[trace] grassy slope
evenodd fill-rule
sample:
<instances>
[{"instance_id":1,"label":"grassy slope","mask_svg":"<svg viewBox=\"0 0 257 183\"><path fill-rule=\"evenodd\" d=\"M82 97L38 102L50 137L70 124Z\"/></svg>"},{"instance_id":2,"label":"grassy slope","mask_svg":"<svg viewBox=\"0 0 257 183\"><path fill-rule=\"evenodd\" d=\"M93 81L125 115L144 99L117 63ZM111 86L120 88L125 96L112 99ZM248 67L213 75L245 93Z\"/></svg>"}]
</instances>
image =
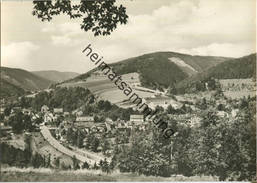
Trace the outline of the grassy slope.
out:
<instances>
[{"instance_id":1,"label":"grassy slope","mask_svg":"<svg viewBox=\"0 0 257 183\"><path fill-rule=\"evenodd\" d=\"M36 75L46 79L49 80L57 82L61 82L75 77L79 75L79 73L71 72L61 72L53 70L48 70L50 71L35 71L31 72L34 73Z\"/></svg>"},{"instance_id":2,"label":"grassy slope","mask_svg":"<svg viewBox=\"0 0 257 183\"><path fill-rule=\"evenodd\" d=\"M132 72L136 72L140 73L143 85L150 87L157 84L162 86L167 87L172 84L179 82L188 77L189 73L185 73L185 71L175 64L168 59L172 57L177 57L179 58L199 72L201 72L222 62L230 58L218 57L194 56L183 54L171 52L157 52L155 53L151 53L121 61L116 63L110 64L114 69L117 73L122 74L130 73ZM95 69L87 73L81 75L67 82L82 80L86 79Z\"/></svg>"},{"instance_id":3,"label":"grassy slope","mask_svg":"<svg viewBox=\"0 0 257 183\"><path fill-rule=\"evenodd\" d=\"M57 182L61 181L66 182L73 182L77 181L84 182L91 181L89 182L108 181L116 181L123 182L130 181L134 182L139 181L163 182L180 181L218 181L218 179L214 177L202 176L203 177L197 176L192 177L176 176L167 178L161 177L147 176L139 175L131 173L115 173L109 174L103 173L99 171L89 170L66 171L61 171L53 170L45 172L39 170L37 171L28 171L24 172L20 171L8 171L2 170L0 180L3 182L26 182L24 181L31 182L39 181L50 182Z\"/></svg>"},{"instance_id":4,"label":"grassy slope","mask_svg":"<svg viewBox=\"0 0 257 183\"><path fill-rule=\"evenodd\" d=\"M176 87L179 89L188 87L193 83L197 81L203 81L207 79L212 77L218 79L236 79L251 78L255 78L256 74L256 54L252 54L250 55L235 59L231 59L222 63L219 64L209 69L190 78L188 78L180 82Z\"/></svg>"},{"instance_id":5,"label":"grassy slope","mask_svg":"<svg viewBox=\"0 0 257 183\"><path fill-rule=\"evenodd\" d=\"M15 68L1 67L1 79L4 79L8 82L25 90L38 90L48 88L53 82L49 80L42 78L36 75L25 70Z\"/></svg>"}]
</instances>

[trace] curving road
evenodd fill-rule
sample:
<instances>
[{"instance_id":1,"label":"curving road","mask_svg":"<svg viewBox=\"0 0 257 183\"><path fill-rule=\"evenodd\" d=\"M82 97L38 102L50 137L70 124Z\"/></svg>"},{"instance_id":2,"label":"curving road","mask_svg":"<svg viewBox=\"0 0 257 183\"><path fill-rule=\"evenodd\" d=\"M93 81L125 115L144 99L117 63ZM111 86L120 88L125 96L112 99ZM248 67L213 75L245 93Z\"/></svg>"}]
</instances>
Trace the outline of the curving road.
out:
<instances>
[{"instance_id":1,"label":"curving road","mask_svg":"<svg viewBox=\"0 0 257 183\"><path fill-rule=\"evenodd\" d=\"M71 159L74 155L76 158L77 159L82 162L86 162L91 165L93 165L101 160L103 160L103 157L98 156L89 152L87 152L83 151L83 155L82 155L71 150L70 150L59 143L51 134L49 130L46 126L41 126L40 129L41 129L41 133L45 139L46 140L50 143L49 144L59 151L71 157Z\"/></svg>"}]
</instances>

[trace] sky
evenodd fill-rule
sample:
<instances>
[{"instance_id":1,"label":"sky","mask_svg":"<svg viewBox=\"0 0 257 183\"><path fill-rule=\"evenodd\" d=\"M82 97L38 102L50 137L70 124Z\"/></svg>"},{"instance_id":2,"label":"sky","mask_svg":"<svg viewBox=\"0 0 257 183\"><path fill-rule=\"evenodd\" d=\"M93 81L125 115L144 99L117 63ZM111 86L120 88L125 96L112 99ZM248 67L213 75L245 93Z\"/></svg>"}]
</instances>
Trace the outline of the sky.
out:
<instances>
[{"instance_id":1,"label":"sky","mask_svg":"<svg viewBox=\"0 0 257 183\"><path fill-rule=\"evenodd\" d=\"M117 4L122 4L127 8L127 12L129 19L127 25L118 25L118 28L109 36L94 37L92 32L85 32L80 29L80 20L71 20L66 16L62 15L53 18L52 22L43 22L32 15L33 5L31 1L25 0L2 0L1 5L1 66L20 68L30 71L45 70L71 71L73 72L84 73L94 68L94 66L90 60L82 51L89 43L93 51L101 55L106 63L113 63L124 59L142 55L148 53L159 51L170 51L184 53L194 55L200 55L234 57L240 57L256 52L256 27L255 0L117 0Z\"/></svg>"}]
</instances>

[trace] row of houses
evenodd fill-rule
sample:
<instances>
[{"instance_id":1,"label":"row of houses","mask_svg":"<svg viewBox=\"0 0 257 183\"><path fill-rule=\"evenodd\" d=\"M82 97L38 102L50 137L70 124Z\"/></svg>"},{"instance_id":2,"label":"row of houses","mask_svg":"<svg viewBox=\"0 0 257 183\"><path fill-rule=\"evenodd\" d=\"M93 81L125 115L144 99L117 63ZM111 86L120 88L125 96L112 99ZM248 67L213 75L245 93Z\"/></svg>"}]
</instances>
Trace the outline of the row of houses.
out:
<instances>
[{"instance_id":1,"label":"row of houses","mask_svg":"<svg viewBox=\"0 0 257 183\"><path fill-rule=\"evenodd\" d=\"M64 112L63 108L54 108L53 111L53 113L62 114L62 113L67 114L69 114L69 112ZM41 108L41 112L44 113L50 112L49 111L49 107L47 105L43 105Z\"/></svg>"},{"instance_id":2,"label":"row of houses","mask_svg":"<svg viewBox=\"0 0 257 183\"><path fill-rule=\"evenodd\" d=\"M106 131L108 132L114 130L118 130L123 131L127 129L137 128L143 130L146 128L147 123L144 119L144 116L142 115L131 115L129 121L126 121L118 119L119 120L114 121L109 118L106 118L104 122L105 123L95 123L91 121L77 121L75 122L75 126L86 129L87 132L101 132ZM85 118L88 119L90 118Z\"/></svg>"}]
</instances>

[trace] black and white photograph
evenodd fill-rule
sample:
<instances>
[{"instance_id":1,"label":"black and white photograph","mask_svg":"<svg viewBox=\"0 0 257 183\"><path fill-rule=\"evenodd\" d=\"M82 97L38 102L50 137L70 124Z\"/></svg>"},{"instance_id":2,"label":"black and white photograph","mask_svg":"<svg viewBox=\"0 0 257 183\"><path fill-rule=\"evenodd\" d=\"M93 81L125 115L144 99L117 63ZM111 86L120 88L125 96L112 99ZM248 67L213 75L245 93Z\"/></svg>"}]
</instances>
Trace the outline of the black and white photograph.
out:
<instances>
[{"instance_id":1,"label":"black and white photograph","mask_svg":"<svg viewBox=\"0 0 257 183\"><path fill-rule=\"evenodd\" d=\"M1 47L0 92L0 182L231 182L256 182L256 6L256 0L1 0Z\"/></svg>"}]
</instances>

